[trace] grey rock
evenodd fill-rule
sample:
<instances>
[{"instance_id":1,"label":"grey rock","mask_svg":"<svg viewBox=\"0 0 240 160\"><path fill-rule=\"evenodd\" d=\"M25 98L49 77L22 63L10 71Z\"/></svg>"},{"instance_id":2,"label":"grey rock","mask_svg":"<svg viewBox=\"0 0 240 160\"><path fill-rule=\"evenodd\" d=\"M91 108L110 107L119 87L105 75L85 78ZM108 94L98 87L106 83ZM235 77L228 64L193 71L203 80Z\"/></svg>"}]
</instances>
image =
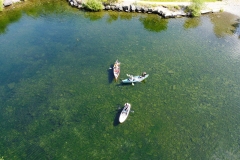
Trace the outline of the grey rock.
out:
<instances>
[{"instance_id":1,"label":"grey rock","mask_svg":"<svg viewBox=\"0 0 240 160\"><path fill-rule=\"evenodd\" d=\"M73 6L77 7L78 6L78 2L75 0L73 0Z\"/></svg>"},{"instance_id":2,"label":"grey rock","mask_svg":"<svg viewBox=\"0 0 240 160\"><path fill-rule=\"evenodd\" d=\"M135 13L136 9L135 5L130 5L130 9L133 13L134 11Z\"/></svg>"},{"instance_id":3,"label":"grey rock","mask_svg":"<svg viewBox=\"0 0 240 160\"><path fill-rule=\"evenodd\" d=\"M110 5L106 5L105 8L105 10L110 10L111 9Z\"/></svg>"},{"instance_id":4,"label":"grey rock","mask_svg":"<svg viewBox=\"0 0 240 160\"><path fill-rule=\"evenodd\" d=\"M115 6L115 10L117 10L118 11L120 7L120 4L116 4Z\"/></svg>"},{"instance_id":5,"label":"grey rock","mask_svg":"<svg viewBox=\"0 0 240 160\"><path fill-rule=\"evenodd\" d=\"M143 13L147 13L148 12L148 8L143 8Z\"/></svg>"},{"instance_id":6,"label":"grey rock","mask_svg":"<svg viewBox=\"0 0 240 160\"><path fill-rule=\"evenodd\" d=\"M120 5L118 11L123 11L123 7L124 6Z\"/></svg>"},{"instance_id":7,"label":"grey rock","mask_svg":"<svg viewBox=\"0 0 240 160\"><path fill-rule=\"evenodd\" d=\"M123 7L123 11L129 11L129 6L123 6L122 9Z\"/></svg>"},{"instance_id":8,"label":"grey rock","mask_svg":"<svg viewBox=\"0 0 240 160\"><path fill-rule=\"evenodd\" d=\"M82 3L81 5L80 3L78 6L78 9L82 9L83 7Z\"/></svg>"},{"instance_id":9,"label":"grey rock","mask_svg":"<svg viewBox=\"0 0 240 160\"><path fill-rule=\"evenodd\" d=\"M136 6L136 12L141 12L141 7L140 6Z\"/></svg>"},{"instance_id":10,"label":"grey rock","mask_svg":"<svg viewBox=\"0 0 240 160\"><path fill-rule=\"evenodd\" d=\"M153 11L153 9L152 8L148 8L147 14L148 13L152 13Z\"/></svg>"},{"instance_id":11,"label":"grey rock","mask_svg":"<svg viewBox=\"0 0 240 160\"><path fill-rule=\"evenodd\" d=\"M4 0L3 4L5 8L6 7L12 5L13 1L12 3L12 0Z\"/></svg>"},{"instance_id":12,"label":"grey rock","mask_svg":"<svg viewBox=\"0 0 240 160\"><path fill-rule=\"evenodd\" d=\"M116 6L115 5L111 5L110 8L111 10L115 10Z\"/></svg>"}]
</instances>

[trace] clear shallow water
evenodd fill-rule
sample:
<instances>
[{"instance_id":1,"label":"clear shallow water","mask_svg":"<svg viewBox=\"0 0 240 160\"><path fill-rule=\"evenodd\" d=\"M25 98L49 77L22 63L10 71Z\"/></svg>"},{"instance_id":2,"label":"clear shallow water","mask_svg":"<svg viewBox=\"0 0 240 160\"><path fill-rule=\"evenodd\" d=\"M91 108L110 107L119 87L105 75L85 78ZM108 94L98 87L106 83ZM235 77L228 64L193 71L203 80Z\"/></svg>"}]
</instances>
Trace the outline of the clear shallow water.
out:
<instances>
[{"instance_id":1,"label":"clear shallow water","mask_svg":"<svg viewBox=\"0 0 240 160\"><path fill-rule=\"evenodd\" d=\"M58 12L49 12L35 16L23 14L13 23L9 23L0 36L0 96L0 125L1 131L0 154L5 159L239 159L240 135L240 100L240 83L239 58L240 42L237 35L233 32L232 24L228 21L225 29L220 27L222 22L219 17L224 17L224 14L210 15L195 19L182 18L178 19L161 19L156 15L115 13L84 13L73 10ZM121 84L114 81L112 73L109 68L117 58L121 63L121 70L120 79L125 79L127 74L137 75L144 71L150 74L149 78L143 83L134 86ZM125 102L132 103L132 110L126 122L118 125L118 118L120 110Z\"/></svg>"}]
</instances>

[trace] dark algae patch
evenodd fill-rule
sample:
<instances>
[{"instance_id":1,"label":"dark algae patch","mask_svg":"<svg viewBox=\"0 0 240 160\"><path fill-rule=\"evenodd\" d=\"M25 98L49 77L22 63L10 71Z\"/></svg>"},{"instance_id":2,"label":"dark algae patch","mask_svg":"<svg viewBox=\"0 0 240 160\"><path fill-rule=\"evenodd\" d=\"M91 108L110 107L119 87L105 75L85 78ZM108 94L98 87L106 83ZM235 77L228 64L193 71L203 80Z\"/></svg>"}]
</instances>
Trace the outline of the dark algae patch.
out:
<instances>
[{"instance_id":1,"label":"dark algae patch","mask_svg":"<svg viewBox=\"0 0 240 160\"><path fill-rule=\"evenodd\" d=\"M240 82L239 59L240 42L235 30L239 30L238 23L226 21L228 29L220 27L222 22L219 18L224 17L223 13L202 16L195 19L184 18L162 20L156 15L102 12L98 13L81 12L66 5L62 5L61 1L55 5L40 6L34 11L22 11L16 18L6 17L0 17L0 21L7 19L14 19L5 23L0 36L0 127L1 131L0 156L4 159L137 159L200 159L239 159L240 120L239 116L240 112ZM126 74L138 75L145 71L150 75L144 82L133 85L121 85L121 80L127 78ZM121 110L126 102L131 103L132 109L127 119L122 125L117 122ZM119 81L114 81L110 69L117 58L121 63L121 71Z\"/></svg>"}]
</instances>

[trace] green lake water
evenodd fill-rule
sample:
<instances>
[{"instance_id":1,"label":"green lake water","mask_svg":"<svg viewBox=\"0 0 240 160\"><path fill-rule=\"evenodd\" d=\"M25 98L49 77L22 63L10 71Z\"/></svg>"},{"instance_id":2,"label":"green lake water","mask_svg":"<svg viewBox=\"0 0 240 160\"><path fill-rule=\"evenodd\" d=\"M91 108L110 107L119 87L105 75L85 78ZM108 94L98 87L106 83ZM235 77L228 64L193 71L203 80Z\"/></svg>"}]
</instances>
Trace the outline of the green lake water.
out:
<instances>
[{"instance_id":1,"label":"green lake water","mask_svg":"<svg viewBox=\"0 0 240 160\"><path fill-rule=\"evenodd\" d=\"M211 14L195 18L161 19L158 15L114 12L88 13L71 8L65 1L57 4L38 5L35 9L30 9L19 11L10 11L8 16L0 14L0 131L0 155L4 160L35 159L109 159L178 160L192 159L196 160L217 159L236 160L240 158L240 46L238 18L228 13ZM121 80L127 78L126 74L140 75L144 71L150 75L144 82L133 85L122 85ZM132 109L127 120L122 124L118 123L119 114L125 102L132 104ZM117 58L121 63L121 71L119 80L114 82L111 67Z\"/></svg>"}]
</instances>

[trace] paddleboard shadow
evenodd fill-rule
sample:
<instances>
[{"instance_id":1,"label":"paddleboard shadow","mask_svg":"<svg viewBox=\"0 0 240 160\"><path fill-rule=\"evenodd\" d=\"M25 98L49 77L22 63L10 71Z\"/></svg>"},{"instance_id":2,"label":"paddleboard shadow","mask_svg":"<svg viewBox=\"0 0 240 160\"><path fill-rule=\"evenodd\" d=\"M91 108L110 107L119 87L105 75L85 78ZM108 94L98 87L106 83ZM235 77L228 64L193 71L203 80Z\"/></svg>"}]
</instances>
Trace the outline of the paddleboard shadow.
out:
<instances>
[{"instance_id":1,"label":"paddleboard shadow","mask_svg":"<svg viewBox=\"0 0 240 160\"><path fill-rule=\"evenodd\" d=\"M113 71L112 67L113 69L113 65L112 63L107 71L108 71L108 80L109 84L112 83L115 78L114 77Z\"/></svg>"},{"instance_id":2,"label":"paddleboard shadow","mask_svg":"<svg viewBox=\"0 0 240 160\"><path fill-rule=\"evenodd\" d=\"M113 124L114 126L118 126L120 124L119 119L119 117L124 107L120 107L122 108L118 109L114 119Z\"/></svg>"}]
</instances>

